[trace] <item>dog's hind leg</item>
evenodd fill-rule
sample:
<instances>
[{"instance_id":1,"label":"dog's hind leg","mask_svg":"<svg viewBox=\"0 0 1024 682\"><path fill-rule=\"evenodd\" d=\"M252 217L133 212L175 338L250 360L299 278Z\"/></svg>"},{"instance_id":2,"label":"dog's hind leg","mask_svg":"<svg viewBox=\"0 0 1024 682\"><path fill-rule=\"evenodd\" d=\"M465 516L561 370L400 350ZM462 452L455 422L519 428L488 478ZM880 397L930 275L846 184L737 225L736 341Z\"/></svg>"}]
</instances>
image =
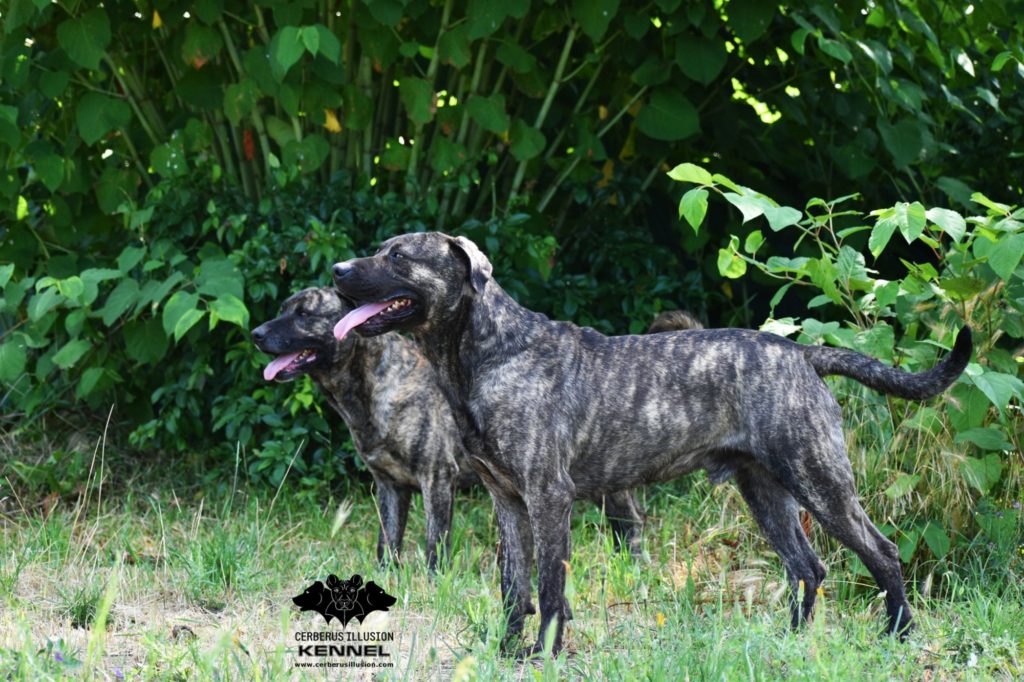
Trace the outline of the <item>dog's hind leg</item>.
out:
<instances>
[{"instance_id":1,"label":"dog's hind leg","mask_svg":"<svg viewBox=\"0 0 1024 682\"><path fill-rule=\"evenodd\" d=\"M533 562L533 535L526 506L521 499L509 497L492 492L499 532L499 546L498 557L501 576L501 588L507 623L506 634L501 648L512 652L519 642L526 615L535 613L536 609L531 600L531 577Z\"/></svg>"},{"instance_id":2,"label":"dog's hind leg","mask_svg":"<svg viewBox=\"0 0 1024 682\"><path fill-rule=\"evenodd\" d=\"M644 516L637 503L633 491L625 490L606 495L603 500L604 510L609 524L613 533L616 551L628 549L633 556L639 558L641 554L641 538L644 521Z\"/></svg>"},{"instance_id":3,"label":"dog's hind leg","mask_svg":"<svg viewBox=\"0 0 1024 682\"><path fill-rule=\"evenodd\" d=\"M408 488L397 485L381 477L375 476L380 518L380 528L377 547L377 558L379 563L383 565L391 561L398 561L407 520L411 496L411 492Z\"/></svg>"},{"instance_id":4,"label":"dog's hind leg","mask_svg":"<svg viewBox=\"0 0 1024 682\"><path fill-rule=\"evenodd\" d=\"M437 476L430 484L423 487L423 498L426 515L426 553L428 570L432 572L437 570L439 561L443 567L449 557L451 524L455 487L455 479L451 476Z\"/></svg>"},{"instance_id":5,"label":"dog's hind leg","mask_svg":"<svg viewBox=\"0 0 1024 682\"><path fill-rule=\"evenodd\" d=\"M857 499L852 469L846 455L841 428L837 425L817 441L814 449L801 449L795 457L781 458L767 465L775 471L779 480L814 517L826 531L858 555L885 594L888 619L888 633L904 637L911 628L912 616L906 595L897 546L883 536L868 517Z\"/></svg>"},{"instance_id":6,"label":"dog's hind leg","mask_svg":"<svg viewBox=\"0 0 1024 682\"><path fill-rule=\"evenodd\" d=\"M792 495L784 489L772 475L757 463L752 461L737 469L735 477L738 487L759 527L781 559L786 569L791 589L791 624L794 629L809 619L813 611L818 588L826 575L825 567L810 545L799 520L799 507ZM803 596L801 601L799 584L803 582Z\"/></svg>"}]
</instances>

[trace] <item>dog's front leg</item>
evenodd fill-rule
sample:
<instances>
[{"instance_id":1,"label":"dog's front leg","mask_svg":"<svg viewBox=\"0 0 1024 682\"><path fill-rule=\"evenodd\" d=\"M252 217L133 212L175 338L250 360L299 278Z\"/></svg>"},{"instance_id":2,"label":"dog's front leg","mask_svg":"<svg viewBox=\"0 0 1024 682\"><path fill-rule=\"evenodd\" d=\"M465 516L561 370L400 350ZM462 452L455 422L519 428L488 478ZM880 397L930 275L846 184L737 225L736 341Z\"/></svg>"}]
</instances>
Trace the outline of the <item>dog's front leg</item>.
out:
<instances>
[{"instance_id":1,"label":"dog's front leg","mask_svg":"<svg viewBox=\"0 0 1024 682\"><path fill-rule=\"evenodd\" d=\"M537 612L531 601L531 576L533 560L533 537L527 509L522 499L493 495L499 533L499 547L498 556L501 575L501 589L507 624L506 633L502 643L502 650L512 653L518 645L526 615Z\"/></svg>"},{"instance_id":2,"label":"dog's front leg","mask_svg":"<svg viewBox=\"0 0 1024 682\"><path fill-rule=\"evenodd\" d=\"M551 650L553 656L561 650L563 632L566 621L572 618L571 609L565 597L565 585L570 556L570 518L574 494L574 484L567 477L553 481L538 482L543 486L528 493L527 502L538 554L538 586L541 620L538 638L534 646L521 653L531 655L542 652L550 630L553 634Z\"/></svg>"},{"instance_id":3,"label":"dog's front leg","mask_svg":"<svg viewBox=\"0 0 1024 682\"><path fill-rule=\"evenodd\" d=\"M380 525L377 548L377 559L382 566L389 561L398 561L406 525L411 497L411 491L407 488L399 486L382 477L374 476L376 485L379 509Z\"/></svg>"},{"instance_id":4,"label":"dog's front leg","mask_svg":"<svg viewBox=\"0 0 1024 682\"><path fill-rule=\"evenodd\" d=\"M443 565L449 557L451 521L455 486L454 476L439 475L423 487L424 506L426 511L426 553L428 569L432 572L436 571L439 561Z\"/></svg>"}]
</instances>

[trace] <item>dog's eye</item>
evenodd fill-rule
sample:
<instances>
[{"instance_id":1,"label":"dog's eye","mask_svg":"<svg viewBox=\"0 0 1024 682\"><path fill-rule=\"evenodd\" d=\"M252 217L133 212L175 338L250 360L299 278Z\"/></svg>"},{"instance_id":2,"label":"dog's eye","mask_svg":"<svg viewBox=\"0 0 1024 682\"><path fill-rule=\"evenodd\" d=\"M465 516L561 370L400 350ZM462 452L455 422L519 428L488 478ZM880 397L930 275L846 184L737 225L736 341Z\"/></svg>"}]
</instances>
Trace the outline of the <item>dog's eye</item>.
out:
<instances>
[{"instance_id":1,"label":"dog's eye","mask_svg":"<svg viewBox=\"0 0 1024 682\"><path fill-rule=\"evenodd\" d=\"M300 317L304 317L308 315L307 311L301 308L297 308L299 309L296 309L295 314Z\"/></svg>"},{"instance_id":2,"label":"dog's eye","mask_svg":"<svg viewBox=\"0 0 1024 682\"><path fill-rule=\"evenodd\" d=\"M397 262L405 258L404 254L396 250L394 250L389 253L389 259L393 262Z\"/></svg>"}]
</instances>

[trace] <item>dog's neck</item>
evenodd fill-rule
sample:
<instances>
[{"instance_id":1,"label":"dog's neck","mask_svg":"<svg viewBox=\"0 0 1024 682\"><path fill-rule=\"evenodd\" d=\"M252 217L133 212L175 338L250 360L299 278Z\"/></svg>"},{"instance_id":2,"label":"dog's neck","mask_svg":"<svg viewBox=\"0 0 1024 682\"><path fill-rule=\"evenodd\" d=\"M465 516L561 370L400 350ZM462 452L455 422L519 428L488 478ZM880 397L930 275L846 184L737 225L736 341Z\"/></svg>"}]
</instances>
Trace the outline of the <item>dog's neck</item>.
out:
<instances>
[{"instance_id":1,"label":"dog's neck","mask_svg":"<svg viewBox=\"0 0 1024 682\"><path fill-rule=\"evenodd\" d=\"M370 389L368 378L378 363L383 352L384 344L380 338L365 338L355 337L344 343L332 339L328 347L331 354L330 362L319 368L313 370L309 373L314 382L349 426L355 428L368 422L371 418L368 408Z\"/></svg>"},{"instance_id":2,"label":"dog's neck","mask_svg":"<svg viewBox=\"0 0 1024 682\"><path fill-rule=\"evenodd\" d=\"M547 320L544 315L528 310L518 303L491 278L482 292L467 292L461 296L453 311L442 323L417 334L417 340L424 353L437 370L440 382L461 428L468 425L463 420L468 418L467 405L479 370L503 362L508 358L528 349L532 341L530 330L536 327L536 319Z\"/></svg>"}]
</instances>

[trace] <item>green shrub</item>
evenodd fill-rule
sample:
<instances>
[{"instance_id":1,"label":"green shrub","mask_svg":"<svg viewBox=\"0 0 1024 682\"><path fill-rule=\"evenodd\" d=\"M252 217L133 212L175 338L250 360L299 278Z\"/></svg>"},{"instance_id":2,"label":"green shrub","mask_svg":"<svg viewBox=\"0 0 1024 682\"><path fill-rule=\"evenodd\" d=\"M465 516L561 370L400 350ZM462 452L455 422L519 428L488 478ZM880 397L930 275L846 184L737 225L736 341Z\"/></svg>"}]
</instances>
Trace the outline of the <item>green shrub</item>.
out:
<instances>
[{"instance_id":1,"label":"green shrub","mask_svg":"<svg viewBox=\"0 0 1024 682\"><path fill-rule=\"evenodd\" d=\"M937 561L945 558L959 537L983 536L1003 561L1009 560L1024 540L1020 504L1024 483L1019 459L1024 431L1021 343L1024 333L1024 209L998 203L977 192L970 197L982 214L964 216L952 210L908 202L868 212L855 209L856 195L829 201L811 198L801 212L694 164L685 163L669 171L674 180L694 185L680 197L679 214L695 231L702 228L711 191L742 212L744 227L718 253L717 265L723 277L736 280L749 275L769 278L778 287L770 303L773 312L793 289L804 288L811 296L803 318L769 316L760 328L810 344L826 344L857 350L912 372L930 368L965 323L974 330L975 357L941 403L924 404L888 399L847 380L837 382L846 402L854 404L852 458L871 479L882 473L872 488L880 492L874 503L901 519L899 527L883 527L897 542L905 563L920 552ZM899 268L887 267L886 278L868 263L868 253L877 268L882 254L899 240L926 246L932 257L915 262L903 259Z\"/></svg>"}]
</instances>

